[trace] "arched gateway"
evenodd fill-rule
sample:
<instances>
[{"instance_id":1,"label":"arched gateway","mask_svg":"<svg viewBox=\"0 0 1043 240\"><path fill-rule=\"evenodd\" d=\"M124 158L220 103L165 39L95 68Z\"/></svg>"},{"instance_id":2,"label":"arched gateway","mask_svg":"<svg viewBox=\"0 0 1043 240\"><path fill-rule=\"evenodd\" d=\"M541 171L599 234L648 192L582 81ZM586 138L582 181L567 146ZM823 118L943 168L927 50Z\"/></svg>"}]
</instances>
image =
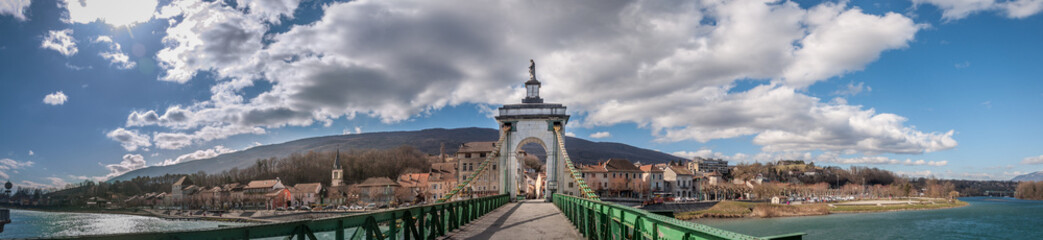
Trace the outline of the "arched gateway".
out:
<instances>
[{"instance_id":1,"label":"arched gateway","mask_svg":"<svg viewBox=\"0 0 1043 240\"><path fill-rule=\"evenodd\" d=\"M541 83L535 78L535 66L534 61L530 60L529 74L531 78L525 83L526 95L521 104L507 104L499 108L498 114L495 118L501 129L507 129L501 132L503 143L499 155L499 164L506 167L500 168L501 184L501 193L510 194L511 199L516 199L520 188L519 183L523 182L520 165L517 154L524 144L535 143L543 147L547 155L546 162L546 189L545 198L550 200L554 193L572 194L576 192L574 182L571 178L565 177L568 173L559 146L564 146L558 139L557 133L563 132L569 118L566 112L566 108L563 104L544 103L539 94Z\"/></svg>"}]
</instances>

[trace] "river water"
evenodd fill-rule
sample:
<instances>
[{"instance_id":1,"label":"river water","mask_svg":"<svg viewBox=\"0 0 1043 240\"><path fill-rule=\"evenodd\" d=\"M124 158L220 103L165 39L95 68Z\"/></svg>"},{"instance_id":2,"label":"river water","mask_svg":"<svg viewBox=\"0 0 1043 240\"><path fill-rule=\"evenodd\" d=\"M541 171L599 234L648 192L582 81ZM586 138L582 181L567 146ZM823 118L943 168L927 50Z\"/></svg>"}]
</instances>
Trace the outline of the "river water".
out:
<instances>
[{"instance_id":1,"label":"river water","mask_svg":"<svg viewBox=\"0 0 1043 240\"><path fill-rule=\"evenodd\" d=\"M6 225L0 237L4 239L13 238L39 238L86 235L164 231L216 228L220 225L232 226L243 225L243 223L235 223L204 221L188 221L170 220L153 217L113 214L76 213L46 212L11 209L11 223Z\"/></svg>"},{"instance_id":2,"label":"river water","mask_svg":"<svg viewBox=\"0 0 1043 240\"><path fill-rule=\"evenodd\" d=\"M694 222L754 236L766 236L797 232L803 232L807 234L804 239L1043 239L1043 201L1032 201L1003 198L972 197L960 199L971 204L965 207L948 209L873 213L835 214L821 216L777 218L711 219L699 219Z\"/></svg>"}]
</instances>

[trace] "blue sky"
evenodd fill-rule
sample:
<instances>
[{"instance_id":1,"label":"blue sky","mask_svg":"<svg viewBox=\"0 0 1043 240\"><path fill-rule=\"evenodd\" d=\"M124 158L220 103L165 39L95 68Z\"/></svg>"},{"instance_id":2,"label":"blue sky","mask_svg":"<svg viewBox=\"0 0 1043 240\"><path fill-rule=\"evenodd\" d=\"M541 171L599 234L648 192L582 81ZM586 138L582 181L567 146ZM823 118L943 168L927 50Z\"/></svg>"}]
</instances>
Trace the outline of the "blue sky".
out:
<instances>
[{"instance_id":1,"label":"blue sky","mask_svg":"<svg viewBox=\"0 0 1043 240\"><path fill-rule=\"evenodd\" d=\"M100 180L142 167L189 161L254 146L316 136L434 128L495 127L489 108L520 101L529 58L535 59L544 99L568 105L573 118L567 132L588 140L620 142L683 156L718 157L740 162L806 159L828 165L880 167L912 176L969 179L1003 179L1043 169L1043 128L1038 127L1043 101L1043 44L1043 0L969 1L965 5L943 1L745 1L532 3L527 1L451 1L438 4L413 1L131 1L109 6L103 1L18 0L0 4L0 137L0 177L27 186L58 187L87 179Z\"/></svg>"}]
</instances>

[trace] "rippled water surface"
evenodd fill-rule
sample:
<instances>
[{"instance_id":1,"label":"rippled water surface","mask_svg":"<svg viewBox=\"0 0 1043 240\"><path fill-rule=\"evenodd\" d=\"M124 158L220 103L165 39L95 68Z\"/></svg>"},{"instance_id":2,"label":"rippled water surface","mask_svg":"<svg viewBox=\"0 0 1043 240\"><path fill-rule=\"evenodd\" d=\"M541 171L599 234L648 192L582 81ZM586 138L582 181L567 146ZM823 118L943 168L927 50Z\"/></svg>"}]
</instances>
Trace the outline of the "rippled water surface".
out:
<instances>
[{"instance_id":1,"label":"rippled water surface","mask_svg":"<svg viewBox=\"0 0 1043 240\"><path fill-rule=\"evenodd\" d=\"M807 234L804 239L1043 239L1043 201L1030 201L1007 198L976 198L961 198L971 206L951 209L874 213L844 214L835 214L823 216L757 219L701 219L694 222L754 236L766 236L803 231Z\"/></svg>"},{"instance_id":2,"label":"rippled water surface","mask_svg":"<svg viewBox=\"0 0 1043 240\"><path fill-rule=\"evenodd\" d=\"M240 223L234 223L203 221L186 221L170 220L153 217L113 214L73 213L45 212L37 211L17 210L11 209L12 223L6 225L0 238L12 238L49 237L106 234L185 230L194 229L216 228L220 225L244 225Z\"/></svg>"}]
</instances>

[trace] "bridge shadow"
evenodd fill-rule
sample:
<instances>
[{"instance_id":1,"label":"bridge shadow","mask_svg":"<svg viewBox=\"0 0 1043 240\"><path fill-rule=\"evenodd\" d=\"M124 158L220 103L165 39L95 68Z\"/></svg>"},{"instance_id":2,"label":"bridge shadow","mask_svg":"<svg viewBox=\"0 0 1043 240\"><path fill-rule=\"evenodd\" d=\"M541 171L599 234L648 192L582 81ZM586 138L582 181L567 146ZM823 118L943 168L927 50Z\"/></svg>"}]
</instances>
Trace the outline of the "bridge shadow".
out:
<instances>
[{"instance_id":1,"label":"bridge shadow","mask_svg":"<svg viewBox=\"0 0 1043 240\"><path fill-rule=\"evenodd\" d=\"M490 239L499 229L503 229L502 227L509 217L515 212L525 203L520 202L512 208L507 212L500 216L491 226L487 228L482 232L473 237L472 239ZM516 225L515 223L511 226Z\"/></svg>"},{"instance_id":2,"label":"bridge shadow","mask_svg":"<svg viewBox=\"0 0 1043 240\"><path fill-rule=\"evenodd\" d=\"M536 217L531 219L519 222L509 225L500 227L499 229L508 229L515 226L531 222L539 220L545 218L560 214L561 213L551 213L553 214L549 214L542 216Z\"/></svg>"}]
</instances>

